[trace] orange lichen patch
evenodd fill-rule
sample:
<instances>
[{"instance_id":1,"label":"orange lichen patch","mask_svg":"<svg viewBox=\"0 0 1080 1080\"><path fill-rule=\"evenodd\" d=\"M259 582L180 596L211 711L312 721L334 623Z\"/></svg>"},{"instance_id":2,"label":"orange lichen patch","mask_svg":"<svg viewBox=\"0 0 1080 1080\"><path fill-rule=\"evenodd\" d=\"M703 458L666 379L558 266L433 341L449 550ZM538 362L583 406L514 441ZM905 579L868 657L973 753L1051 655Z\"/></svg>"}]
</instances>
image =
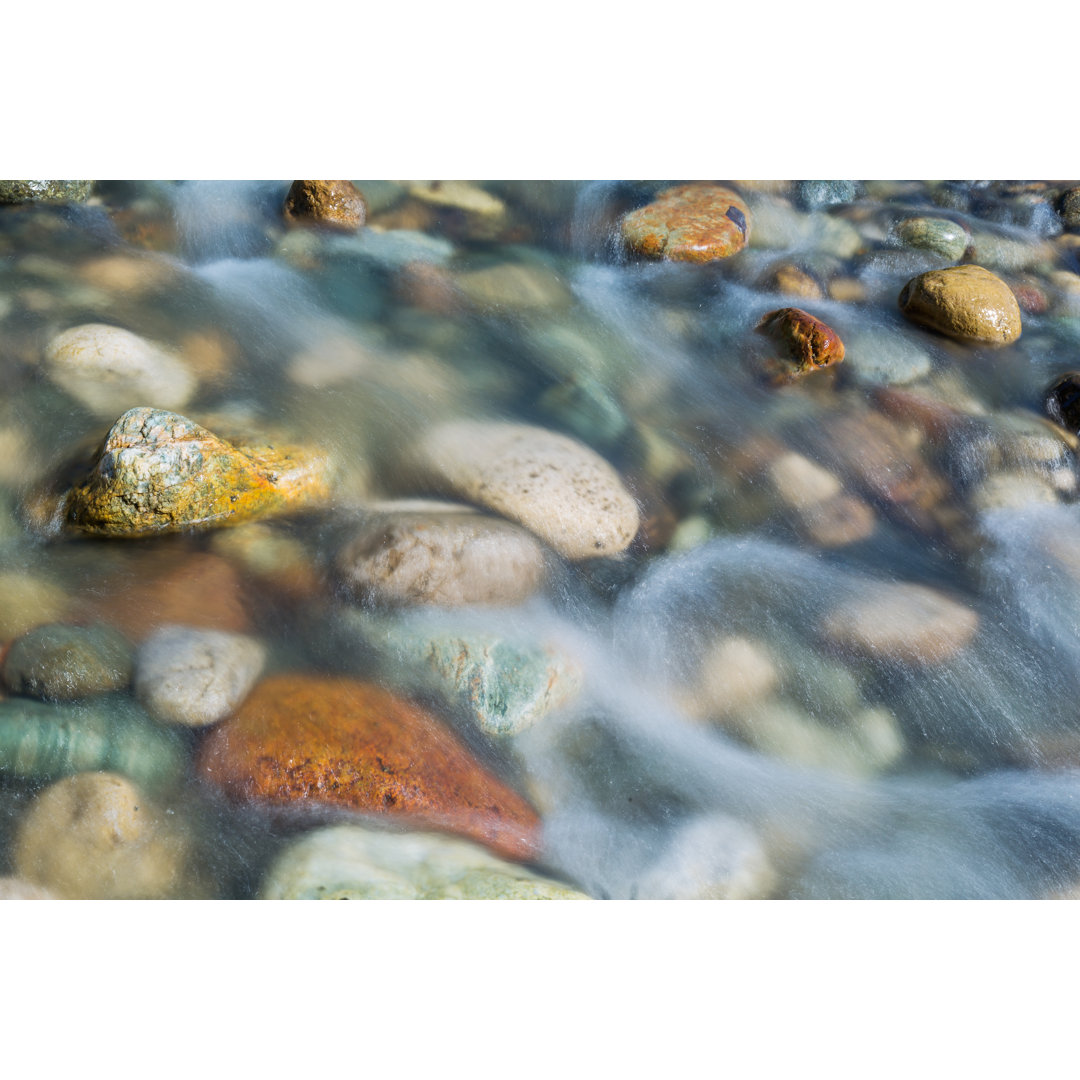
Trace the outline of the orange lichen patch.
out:
<instances>
[{"instance_id":1,"label":"orange lichen patch","mask_svg":"<svg viewBox=\"0 0 1080 1080\"><path fill-rule=\"evenodd\" d=\"M239 632L250 631L249 604L241 577L227 560L209 553L196 553L163 572L127 574L104 583L93 597L79 606L79 621L102 621L117 628L134 641L139 641L161 626L177 624L205 629Z\"/></svg>"},{"instance_id":2,"label":"orange lichen patch","mask_svg":"<svg viewBox=\"0 0 1080 1080\"><path fill-rule=\"evenodd\" d=\"M308 801L396 819L403 823L455 833L487 845L503 857L523 861L534 859L539 853L539 818L524 799L484 769L461 743L431 715L377 687L353 679L293 674L265 678L252 692L237 715L217 727L202 746L197 766L199 774L234 798L287 806Z\"/></svg>"},{"instance_id":3,"label":"orange lichen patch","mask_svg":"<svg viewBox=\"0 0 1080 1080\"><path fill-rule=\"evenodd\" d=\"M279 512L323 498L328 494L325 457L295 447L252 447L230 443L180 415L156 409L138 408L127 411L112 427L88 477L69 491L64 504L65 526L90 535L132 537L233 524L269 513Z\"/></svg>"},{"instance_id":4,"label":"orange lichen patch","mask_svg":"<svg viewBox=\"0 0 1080 1080\"><path fill-rule=\"evenodd\" d=\"M284 217L287 225L313 226L337 229L343 231L353 231L364 225L367 215L367 205L362 193L350 180L297 180L291 185L284 207Z\"/></svg>"},{"instance_id":5,"label":"orange lichen patch","mask_svg":"<svg viewBox=\"0 0 1080 1080\"><path fill-rule=\"evenodd\" d=\"M716 184L688 184L664 190L651 203L626 215L621 224L622 236L629 249L643 256L699 263L709 262L734 255L746 246L750 231L750 212L743 200L732 190Z\"/></svg>"},{"instance_id":6,"label":"orange lichen patch","mask_svg":"<svg viewBox=\"0 0 1080 1080\"><path fill-rule=\"evenodd\" d=\"M844 357L844 346L838 334L829 326L801 309L793 308L783 308L766 313L754 329L767 335L783 349L784 359L795 365L785 371L786 378L796 378L841 362Z\"/></svg>"}]
</instances>

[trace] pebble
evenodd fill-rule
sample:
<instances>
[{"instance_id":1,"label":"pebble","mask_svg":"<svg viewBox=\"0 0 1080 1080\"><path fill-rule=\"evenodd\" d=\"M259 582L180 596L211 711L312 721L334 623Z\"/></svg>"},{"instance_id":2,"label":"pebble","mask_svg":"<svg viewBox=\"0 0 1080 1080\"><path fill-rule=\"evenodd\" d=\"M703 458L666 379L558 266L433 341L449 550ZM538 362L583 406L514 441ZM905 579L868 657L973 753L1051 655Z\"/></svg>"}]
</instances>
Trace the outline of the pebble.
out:
<instances>
[{"instance_id":1,"label":"pebble","mask_svg":"<svg viewBox=\"0 0 1080 1080\"><path fill-rule=\"evenodd\" d=\"M32 202L56 203L84 202L90 195L95 181L89 180L2 180L0 184L0 204Z\"/></svg>"},{"instance_id":2,"label":"pebble","mask_svg":"<svg viewBox=\"0 0 1080 1080\"><path fill-rule=\"evenodd\" d=\"M932 356L906 333L894 330L890 327L876 327L869 329L848 330L845 335L845 363L857 382L867 387L877 387L912 383L928 375L933 367Z\"/></svg>"},{"instance_id":3,"label":"pebble","mask_svg":"<svg viewBox=\"0 0 1080 1080\"><path fill-rule=\"evenodd\" d=\"M802 209L812 211L835 205L840 205L852 202L858 197L859 189L857 182L848 180L806 180L795 183L795 200Z\"/></svg>"},{"instance_id":4,"label":"pebble","mask_svg":"<svg viewBox=\"0 0 1080 1080\"><path fill-rule=\"evenodd\" d=\"M649 257L701 263L709 262L735 255L745 247L750 237L751 217L749 207L735 191L717 184L687 184L663 190L651 203L628 214L622 220L621 231L624 242L631 252Z\"/></svg>"},{"instance_id":5,"label":"pebble","mask_svg":"<svg viewBox=\"0 0 1080 1080\"><path fill-rule=\"evenodd\" d=\"M825 639L832 644L870 660L896 661L908 665L934 665L950 660L970 644L978 628L979 618L976 612L929 587L907 583L875 583L874 585L842 602L826 616L822 628Z\"/></svg>"},{"instance_id":6,"label":"pebble","mask_svg":"<svg viewBox=\"0 0 1080 1080\"><path fill-rule=\"evenodd\" d=\"M113 426L88 477L69 491L64 504L67 527L90 535L128 537L209 528L240 522L259 515L295 510L328 495L326 457L309 450L276 446L247 447L229 443L184 417L161 409L137 408L127 411Z\"/></svg>"},{"instance_id":7,"label":"pebble","mask_svg":"<svg viewBox=\"0 0 1080 1080\"><path fill-rule=\"evenodd\" d=\"M724 814L700 815L680 827L670 839L663 855L647 869L637 883L635 898L641 900L736 900L769 898L777 886L778 878L760 838L752 828L735 818Z\"/></svg>"},{"instance_id":8,"label":"pebble","mask_svg":"<svg viewBox=\"0 0 1080 1080\"><path fill-rule=\"evenodd\" d=\"M778 497L792 512L796 526L814 542L824 547L839 547L866 539L875 531L877 523L873 509L863 499L844 493L838 477L801 455L788 452L772 462L768 471L769 480Z\"/></svg>"},{"instance_id":9,"label":"pebble","mask_svg":"<svg viewBox=\"0 0 1080 1080\"><path fill-rule=\"evenodd\" d=\"M468 841L436 834L384 832L353 825L341 825L313 830L287 846L275 859L260 884L259 898L266 900L307 899L341 900L384 899L490 899L585 900L590 898L571 887L495 857Z\"/></svg>"},{"instance_id":10,"label":"pebble","mask_svg":"<svg viewBox=\"0 0 1080 1080\"><path fill-rule=\"evenodd\" d=\"M476 513L465 507L440 508L446 504L433 504L431 511L383 511L366 515L336 559L340 578L352 594L366 604L393 605L430 604L447 607L471 605L513 605L523 602L541 586L545 572L545 551L531 533L506 520Z\"/></svg>"},{"instance_id":11,"label":"pebble","mask_svg":"<svg viewBox=\"0 0 1080 1080\"><path fill-rule=\"evenodd\" d=\"M842 303L863 303L867 298L867 290L865 284L856 278L842 276L831 279L828 284L828 294L830 299Z\"/></svg>"},{"instance_id":12,"label":"pebble","mask_svg":"<svg viewBox=\"0 0 1080 1080\"><path fill-rule=\"evenodd\" d=\"M1080 229L1080 188L1072 188L1065 191L1061 196L1059 213L1063 224L1070 229Z\"/></svg>"},{"instance_id":13,"label":"pebble","mask_svg":"<svg viewBox=\"0 0 1080 1080\"><path fill-rule=\"evenodd\" d=\"M457 273L453 277L453 284L466 300L483 311L538 312L558 311L570 307L573 296L557 273L542 266L528 266L515 263L504 263L493 267Z\"/></svg>"},{"instance_id":14,"label":"pebble","mask_svg":"<svg viewBox=\"0 0 1080 1080\"><path fill-rule=\"evenodd\" d=\"M172 733L153 723L127 694L100 696L81 704L48 704L27 698L0 699L0 775L38 781L50 780L76 772L94 770L109 770L122 773L147 786L158 787L173 783L187 768L187 751Z\"/></svg>"},{"instance_id":15,"label":"pebble","mask_svg":"<svg viewBox=\"0 0 1080 1080\"><path fill-rule=\"evenodd\" d=\"M771 270L761 281L761 287L768 291L791 295L813 300L822 299L824 295L820 285L810 274L791 263L783 263Z\"/></svg>"},{"instance_id":16,"label":"pebble","mask_svg":"<svg viewBox=\"0 0 1080 1080\"><path fill-rule=\"evenodd\" d=\"M11 856L18 876L64 899L110 900L117 899L179 899L185 894L185 867L189 854L189 841L182 831L139 787L124 777L107 772L85 772L62 779L38 794L19 822Z\"/></svg>"},{"instance_id":17,"label":"pebble","mask_svg":"<svg viewBox=\"0 0 1080 1080\"><path fill-rule=\"evenodd\" d=\"M265 678L248 697L237 715L216 726L200 748L197 773L235 798L281 806L321 804L388 818L415 827L453 832L484 844L505 858L529 862L540 852L539 818L523 798L486 770L444 725L419 707L394 696L376 686L350 679L294 674Z\"/></svg>"},{"instance_id":18,"label":"pebble","mask_svg":"<svg viewBox=\"0 0 1080 1080\"><path fill-rule=\"evenodd\" d=\"M1075 435L1080 435L1080 372L1069 372L1056 379L1046 391L1044 399L1044 406L1048 415L1065 429Z\"/></svg>"},{"instance_id":19,"label":"pebble","mask_svg":"<svg viewBox=\"0 0 1080 1080\"><path fill-rule=\"evenodd\" d=\"M896 238L904 246L927 250L940 255L947 260L955 262L962 258L970 241L970 235L962 226L948 219L928 217L912 217L901 220L895 227Z\"/></svg>"},{"instance_id":20,"label":"pebble","mask_svg":"<svg viewBox=\"0 0 1080 1080\"><path fill-rule=\"evenodd\" d=\"M287 225L317 227L348 231L353 231L364 225L367 215L367 205L363 195L350 180L325 181L311 180L297 180L291 185L284 205L283 214Z\"/></svg>"},{"instance_id":21,"label":"pebble","mask_svg":"<svg viewBox=\"0 0 1080 1080\"><path fill-rule=\"evenodd\" d=\"M970 257L981 266L990 266L1005 272L1036 268L1045 263L1052 264L1056 261L1054 245L1048 241L1033 242L973 229Z\"/></svg>"},{"instance_id":22,"label":"pebble","mask_svg":"<svg viewBox=\"0 0 1080 1080\"><path fill-rule=\"evenodd\" d=\"M610 465L584 444L565 435L530 425L489 421L453 421L439 425L422 437L413 455L419 481L496 512L522 525L570 560L618 554L630 545L639 528L639 512L634 500Z\"/></svg>"},{"instance_id":23,"label":"pebble","mask_svg":"<svg viewBox=\"0 0 1080 1080\"><path fill-rule=\"evenodd\" d=\"M181 408L193 397L198 381L179 356L164 347L118 327L101 324L84 324L67 330L53 337L46 347L44 357L47 373L54 383L75 398L96 416L103 419L113 419L126 408L151 400L164 409Z\"/></svg>"},{"instance_id":24,"label":"pebble","mask_svg":"<svg viewBox=\"0 0 1080 1080\"><path fill-rule=\"evenodd\" d=\"M266 657L265 647L256 639L243 635L179 626L158 629L141 644L136 659L134 685L135 696L157 721L195 727L211 725L234 713L261 675Z\"/></svg>"},{"instance_id":25,"label":"pebble","mask_svg":"<svg viewBox=\"0 0 1080 1080\"><path fill-rule=\"evenodd\" d=\"M831 327L801 309L785 308L771 311L762 316L755 329L769 337L779 347L784 362L782 378L798 378L843 361L845 353L844 345L839 336Z\"/></svg>"},{"instance_id":26,"label":"pebble","mask_svg":"<svg viewBox=\"0 0 1080 1080\"><path fill-rule=\"evenodd\" d=\"M131 646L122 635L105 626L83 627L60 623L54 623L38 627L19 637L11 646L3 662L3 680L12 692L52 701L69 701L122 689L130 682L133 660Z\"/></svg>"},{"instance_id":27,"label":"pebble","mask_svg":"<svg viewBox=\"0 0 1080 1080\"><path fill-rule=\"evenodd\" d=\"M427 180L408 182L407 189L409 196L431 206L461 212L469 226L468 233L472 239L495 239L503 228L507 214L506 205L500 198L473 183L465 181L435 181Z\"/></svg>"},{"instance_id":28,"label":"pebble","mask_svg":"<svg viewBox=\"0 0 1080 1080\"><path fill-rule=\"evenodd\" d=\"M979 266L966 265L927 272L907 282L899 297L900 309L909 319L960 341L982 344L1007 344L1017 340L1021 333L1021 315L1016 299L1006 284L993 274Z\"/></svg>"},{"instance_id":29,"label":"pebble","mask_svg":"<svg viewBox=\"0 0 1080 1080\"><path fill-rule=\"evenodd\" d=\"M77 272L79 278L89 285L100 287L110 292L139 295L163 290L176 285L180 281L181 272L173 262L159 255L149 254L118 254L101 256L88 260L80 265Z\"/></svg>"},{"instance_id":30,"label":"pebble","mask_svg":"<svg viewBox=\"0 0 1080 1080\"><path fill-rule=\"evenodd\" d=\"M0 571L0 640L9 640L41 624L61 621L70 606L68 595L61 588L38 576L18 570Z\"/></svg>"},{"instance_id":31,"label":"pebble","mask_svg":"<svg viewBox=\"0 0 1080 1080\"><path fill-rule=\"evenodd\" d=\"M379 658L383 673L392 684L435 695L453 712L462 713L483 733L498 738L518 734L578 696L583 686L583 671L573 655L556 641L518 636L449 618L410 617L374 619L358 612L344 614L341 621L347 640L356 641Z\"/></svg>"},{"instance_id":32,"label":"pebble","mask_svg":"<svg viewBox=\"0 0 1080 1080\"><path fill-rule=\"evenodd\" d=\"M780 683L780 673L768 647L764 642L741 636L730 636L718 640L707 648L700 664L697 689L688 703L696 716L720 717L747 708L769 697Z\"/></svg>"}]
</instances>

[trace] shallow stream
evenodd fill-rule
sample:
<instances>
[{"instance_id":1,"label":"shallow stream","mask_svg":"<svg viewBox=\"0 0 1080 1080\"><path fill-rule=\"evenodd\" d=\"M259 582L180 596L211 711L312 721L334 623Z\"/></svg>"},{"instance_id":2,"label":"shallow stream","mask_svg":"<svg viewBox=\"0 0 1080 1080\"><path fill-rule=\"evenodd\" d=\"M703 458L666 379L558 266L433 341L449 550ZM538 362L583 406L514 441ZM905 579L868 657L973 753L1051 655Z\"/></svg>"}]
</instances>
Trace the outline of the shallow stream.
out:
<instances>
[{"instance_id":1,"label":"shallow stream","mask_svg":"<svg viewBox=\"0 0 1080 1080\"><path fill-rule=\"evenodd\" d=\"M675 182L355 182L367 201L366 224L348 231L288 226L282 212L290 182L99 182L83 203L0 205L0 628L6 688L0 704L0 873L5 889L58 895L179 897L521 895L526 880L542 894L605 898L1050 898L1080 890L1080 520L1076 429L1047 413L1046 390L1080 361L1080 226L1062 209L1075 182L730 182L749 208L747 247L706 264L636 258L621 243L620 220ZM372 683L434 716L480 767L536 809L539 843L519 877L484 849L393 814L353 814L313 797L274 807L209 782L205 747L226 722L169 724L139 675L148 637L176 625L256 640L262 680L299 674ZM343 554L373 513L459 513L405 500L473 501L424 479L410 463L427 433L453 420L513 422L564 434L608 462L639 509L639 531L618 553L569 556L544 539L536 587L504 582L491 603L420 603L354 585ZM133 538L89 537L66 528L51 499L88 468L115 420L135 407L171 410L228 439L293 444L326 454L333 481L322 501L240 524ZM1006 345L959 340L906 319L897 297L920 273L977 264L1004 281L1018 301L1023 333ZM11 651L25 633L53 624L113 628L135 653L135 681L61 700L11 673ZM129 835L87 822L81 796L65 810L71 827L46 841L27 836L43 795L70 775L102 771L130 780L158 816ZM83 373L54 361L50 346L67 329L117 326L162 349L181 367L180 386ZM797 373L757 324L776 308L802 308L844 341L842 363ZM317 835L326 844L298 870L289 855Z\"/></svg>"}]
</instances>

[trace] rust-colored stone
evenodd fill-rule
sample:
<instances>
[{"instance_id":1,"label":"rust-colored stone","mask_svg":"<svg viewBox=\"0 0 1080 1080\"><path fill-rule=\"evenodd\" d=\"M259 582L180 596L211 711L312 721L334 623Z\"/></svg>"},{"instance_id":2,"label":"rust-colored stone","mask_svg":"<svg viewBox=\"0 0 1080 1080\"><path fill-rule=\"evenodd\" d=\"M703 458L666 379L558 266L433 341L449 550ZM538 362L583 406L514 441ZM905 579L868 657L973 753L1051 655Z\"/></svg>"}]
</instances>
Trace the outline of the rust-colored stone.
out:
<instances>
[{"instance_id":1,"label":"rust-colored stone","mask_svg":"<svg viewBox=\"0 0 1080 1080\"><path fill-rule=\"evenodd\" d=\"M287 806L311 802L397 819L403 824L455 833L485 844L503 857L528 862L539 854L539 818L524 799L484 769L452 733L427 712L373 685L347 678L292 674L267 677L251 693L237 715L216 728L201 747L197 772L234 798Z\"/></svg>"},{"instance_id":2,"label":"rust-colored stone","mask_svg":"<svg viewBox=\"0 0 1080 1080\"><path fill-rule=\"evenodd\" d=\"M367 205L362 193L349 180L298 180L293 182L286 199L283 212L286 223L292 225L332 228L342 231L353 231L364 225L367 217Z\"/></svg>"},{"instance_id":3,"label":"rust-colored stone","mask_svg":"<svg viewBox=\"0 0 1080 1080\"><path fill-rule=\"evenodd\" d=\"M122 415L111 428L91 473L69 491L64 503L64 522L69 529L96 536L134 537L235 524L265 514L285 511L325 497L328 492L325 457L293 447L263 446L254 447L230 443L180 415L152 408L135 408Z\"/></svg>"},{"instance_id":4,"label":"rust-colored stone","mask_svg":"<svg viewBox=\"0 0 1080 1080\"><path fill-rule=\"evenodd\" d=\"M754 328L771 338L784 352L783 358L794 366L785 368L780 378L784 381L800 377L841 362L844 357L844 346L837 332L820 320L798 308L783 308L766 313Z\"/></svg>"},{"instance_id":5,"label":"rust-colored stone","mask_svg":"<svg viewBox=\"0 0 1080 1080\"><path fill-rule=\"evenodd\" d=\"M626 215L621 224L622 236L629 249L642 256L698 263L709 262L735 255L747 245L750 232L750 210L737 193L720 185L703 183L682 185L664 190L650 203Z\"/></svg>"}]
</instances>

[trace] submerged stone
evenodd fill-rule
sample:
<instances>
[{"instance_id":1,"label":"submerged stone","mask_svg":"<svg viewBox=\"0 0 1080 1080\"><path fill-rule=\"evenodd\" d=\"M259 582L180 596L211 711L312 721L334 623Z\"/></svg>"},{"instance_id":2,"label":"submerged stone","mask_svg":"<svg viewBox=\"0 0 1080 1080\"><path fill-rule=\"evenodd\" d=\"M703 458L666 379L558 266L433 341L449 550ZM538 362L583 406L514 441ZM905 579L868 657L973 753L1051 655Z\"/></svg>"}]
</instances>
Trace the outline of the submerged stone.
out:
<instances>
[{"instance_id":1,"label":"submerged stone","mask_svg":"<svg viewBox=\"0 0 1080 1080\"><path fill-rule=\"evenodd\" d=\"M857 182L849 180L804 180L797 182L795 189L795 197L799 206L803 209L812 211L835 205L840 205L852 202L858 197L859 190Z\"/></svg>"},{"instance_id":2,"label":"submerged stone","mask_svg":"<svg viewBox=\"0 0 1080 1080\"><path fill-rule=\"evenodd\" d=\"M940 270L929 271L914 278L906 284L899 297L899 305L905 316L917 323L964 342L999 345L1014 342L1021 335L1021 314L1016 298L1005 282L980 266L966 265Z\"/></svg>"},{"instance_id":3,"label":"submerged stone","mask_svg":"<svg viewBox=\"0 0 1080 1080\"><path fill-rule=\"evenodd\" d=\"M267 900L300 899L487 899L584 900L590 898L575 889L495 857L470 842L436 834L383 832L349 824L314 830L288 845L273 862L260 885L259 898Z\"/></svg>"},{"instance_id":4,"label":"submerged stone","mask_svg":"<svg viewBox=\"0 0 1080 1080\"><path fill-rule=\"evenodd\" d=\"M895 230L896 237L904 246L932 251L951 261L958 261L966 250L970 241L970 235L963 227L948 219L927 217L909 217L898 223Z\"/></svg>"},{"instance_id":5,"label":"submerged stone","mask_svg":"<svg viewBox=\"0 0 1080 1080\"><path fill-rule=\"evenodd\" d=\"M737 192L719 185L702 183L682 185L664 190L649 204L625 215L621 227L623 240L632 252L649 257L700 263L710 262L737 254L746 246L750 233L750 210Z\"/></svg>"},{"instance_id":6,"label":"submerged stone","mask_svg":"<svg viewBox=\"0 0 1080 1080\"><path fill-rule=\"evenodd\" d=\"M829 326L801 309L783 308L766 313L754 328L771 338L782 350L784 359L791 365L783 371L788 378L797 378L841 362L844 358L844 346L838 334Z\"/></svg>"},{"instance_id":7,"label":"submerged stone","mask_svg":"<svg viewBox=\"0 0 1080 1080\"><path fill-rule=\"evenodd\" d=\"M57 203L81 202L89 198L94 184L93 180L0 180L0 204L32 202Z\"/></svg>"},{"instance_id":8,"label":"submerged stone","mask_svg":"<svg viewBox=\"0 0 1080 1080\"><path fill-rule=\"evenodd\" d=\"M68 528L95 536L132 537L233 524L259 516L298 508L327 495L326 459L320 455L300 448L267 446L250 447L225 441L181 415L154 408L129 409L111 428L89 477L69 490L63 509Z\"/></svg>"},{"instance_id":9,"label":"submerged stone","mask_svg":"<svg viewBox=\"0 0 1080 1080\"><path fill-rule=\"evenodd\" d=\"M1080 372L1070 372L1061 376L1047 389L1044 400L1044 405L1047 413L1052 419L1074 435L1080 435Z\"/></svg>"},{"instance_id":10,"label":"submerged stone","mask_svg":"<svg viewBox=\"0 0 1080 1080\"><path fill-rule=\"evenodd\" d=\"M132 670L132 648L123 636L105 626L83 627L59 623L37 627L15 641L3 661L3 681L14 692L53 701L73 700L121 689L129 683Z\"/></svg>"},{"instance_id":11,"label":"submerged stone","mask_svg":"<svg viewBox=\"0 0 1080 1080\"><path fill-rule=\"evenodd\" d=\"M507 858L528 862L539 854L539 818L526 801L480 765L458 739L429 713L375 686L351 679L292 674L265 678L247 699L237 715L215 728L203 745L197 762L200 775L235 798L281 806L320 804L388 818L399 823L457 833L482 843Z\"/></svg>"},{"instance_id":12,"label":"submerged stone","mask_svg":"<svg viewBox=\"0 0 1080 1080\"><path fill-rule=\"evenodd\" d=\"M83 704L48 704L25 698L0 699L0 774L30 780L49 780L77 772L99 770L116 771L148 786L164 786L181 777L186 766L186 751L176 736L153 723L129 697L118 694L99 697Z\"/></svg>"},{"instance_id":13,"label":"submerged stone","mask_svg":"<svg viewBox=\"0 0 1080 1080\"><path fill-rule=\"evenodd\" d=\"M413 456L419 482L489 508L521 524L571 560L616 554L628 548L639 528L639 508L612 467L587 446L565 435L530 425L489 421L458 421L441 424L423 437Z\"/></svg>"},{"instance_id":14,"label":"submerged stone","mask_svg":"<svg viewBox=\"0 0 1080 1080\"><path fill-rule=\"evenodd\" d=\"M291 185L283 210L285 220L288 225L314 226L346 231L354 231L365 224L367 213L367 206L362 192L349 180L297 180Z\"/></svg>"}]
</instances>

